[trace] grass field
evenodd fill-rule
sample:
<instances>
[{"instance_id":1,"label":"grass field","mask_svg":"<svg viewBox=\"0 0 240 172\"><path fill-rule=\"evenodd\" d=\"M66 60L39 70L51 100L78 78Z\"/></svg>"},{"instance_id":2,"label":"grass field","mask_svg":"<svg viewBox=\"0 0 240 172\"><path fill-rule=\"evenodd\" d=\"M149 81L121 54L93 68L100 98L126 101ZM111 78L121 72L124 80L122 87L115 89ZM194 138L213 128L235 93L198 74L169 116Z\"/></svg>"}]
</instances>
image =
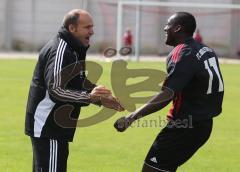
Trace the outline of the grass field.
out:
<instances>
[{"instance_id":1,"label":"grass field","mask_svg":"<svg viewBox=\"0 0 240 172\"><path fill-rule=\"evenodd\" d=\"M117 133L112 126L115 119L128 113L117 113L115 116L99 124L90 127L78 129L75 136L74 142L70 144L70 154L68 164L69 172L140 172L145 156L160 128L152 127L129 128L125 133ZM35 60L0 60L0 142L0 172L30 172L32 160L31 146L29 138L24 135L24 127L25 109L29 86L33 70L35 64ZM225 93L223 109L223 113L214 120L214 128L210 139L204 147L190 160L177 171L181 172L236 172L240 171L240 127L239 104L240 90L239 92L240 81L239 77L240 71L240 65L231 65L223 64L221 67L225 83ZM129 63L129 67L141 68L145 67L165 70L165 64L156 62ZM109 76L110 78L111 63L100 63L103 65L104 73L101 78L100 83L110 87ZM91 106L84 109L80 116L84 119L84 114L92 114L98 110L95 106ZM164 110L149 116L145 119L156 119L160 115L164 117L168 109L166 107Z\"/></svg>"}]
</instances>

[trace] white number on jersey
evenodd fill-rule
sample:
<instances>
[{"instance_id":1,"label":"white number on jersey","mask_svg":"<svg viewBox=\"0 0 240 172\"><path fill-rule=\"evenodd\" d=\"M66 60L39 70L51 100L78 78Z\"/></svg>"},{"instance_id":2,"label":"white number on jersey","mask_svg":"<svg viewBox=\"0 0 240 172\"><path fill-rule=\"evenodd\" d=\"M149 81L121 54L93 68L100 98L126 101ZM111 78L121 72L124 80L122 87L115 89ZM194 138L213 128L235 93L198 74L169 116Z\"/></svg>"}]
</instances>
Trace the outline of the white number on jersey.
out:
<instances>
[{"instance_id":1,"label":"white number on jersey","mask_svg":"<svg viewBox=\"0 0 240 172\"><path fill-rule=\"evenodd\" d=\"M217 58L213 57L209 59L204 61L206 71L207 70L209 74L209 82L208 87L207 94L211 94L212 92L212 86L213 78L213 74L212 70L214 70L218 78L219 84L218 92L222 92L224 89L223 82L220 76L220 74L217 64L216 59ZM210 64L210 68L209 66Z\"/></svg>"}]
</instances>

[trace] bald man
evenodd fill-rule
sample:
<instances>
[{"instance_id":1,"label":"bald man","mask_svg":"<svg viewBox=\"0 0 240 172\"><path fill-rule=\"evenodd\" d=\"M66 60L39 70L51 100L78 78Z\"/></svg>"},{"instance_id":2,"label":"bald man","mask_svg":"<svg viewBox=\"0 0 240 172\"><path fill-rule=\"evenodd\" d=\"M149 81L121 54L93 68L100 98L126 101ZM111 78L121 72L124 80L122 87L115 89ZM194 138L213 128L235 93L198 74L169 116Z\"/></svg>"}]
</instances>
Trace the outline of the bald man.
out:
<instances>
[{"instance_id":1,"label":"bald man","mask_svg":"<svg viewBox=\"0 0 240 172\"><path fill-rule=\"evenodd\" d=\"M56 36L45 45L40 52L38 60L35 69L30 87L26 112L25 127L25 132L31 139L33 150L33 172L64 172L67 170L68 146L73 139L81 107L86 106L92 103L119 111L123 110L119 102L111 95L111 91L103 86L97 86L88 81L85 75L85 63L86 53L90 44L90 39L94 33L93 28L93 21L91 15L86 11L79 9L74 9L66 14L63 20L63 25L58 32ZM77 73L75 69L80 66L80 69ZM68 110L69 106L73 109Z\"/></svg>"}]
</instances>

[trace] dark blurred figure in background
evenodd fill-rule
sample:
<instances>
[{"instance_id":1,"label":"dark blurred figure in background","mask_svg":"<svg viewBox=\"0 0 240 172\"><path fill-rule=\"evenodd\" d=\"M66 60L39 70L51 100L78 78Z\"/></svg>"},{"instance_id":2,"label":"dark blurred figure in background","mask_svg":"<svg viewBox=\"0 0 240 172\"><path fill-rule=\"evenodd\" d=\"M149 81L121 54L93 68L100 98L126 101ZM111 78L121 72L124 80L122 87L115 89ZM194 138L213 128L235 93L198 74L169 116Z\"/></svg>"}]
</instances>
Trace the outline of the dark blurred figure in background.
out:
<instances>
[{"instance_id":1,"label":"dark blurred figure in background","mask_svg":"<svg viewBox=\"0 0 240 172\"><path fill-rule=\"evenodd\" d=\"M123 36L123 42L125 47L132 47L133 40L133 36L131 30L132 29L127 28Z\"/></svg>"},{"instance_id":2,"label":"dark blurred figure in background","mask_svg":"<svg viewBox=\"0 0 240 172\"><path fill-rule=\"evenodd\" d=\"M200 43L203 43L202 34L201 36L200 31L201 30L197 29L194 35L195 42L196 41Z\"/></svg>"}]
</instances>

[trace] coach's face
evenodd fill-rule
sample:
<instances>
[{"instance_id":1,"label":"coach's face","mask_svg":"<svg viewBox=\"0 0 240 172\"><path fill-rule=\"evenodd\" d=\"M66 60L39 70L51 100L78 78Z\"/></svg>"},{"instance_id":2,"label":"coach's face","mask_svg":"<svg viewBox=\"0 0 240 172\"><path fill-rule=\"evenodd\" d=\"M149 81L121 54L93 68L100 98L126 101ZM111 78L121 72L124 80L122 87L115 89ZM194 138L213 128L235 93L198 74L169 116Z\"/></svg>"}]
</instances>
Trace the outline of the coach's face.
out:
<instances>
[{"instance_id":1,"label":"coach's face","mask_svg":"<svg viewBox=\"0 0 240 172\"><path fill-rule=\"evenodd\" d=\"M93 27L93 22L92 18L90 14L86 12L81 12L78 21L78 23L74 28L72 31L72 34L86 47L90 45L90 39L93 34L94 34Z\"/></svg>"},{"instance_id":2,"label":"coach's face","mask_svg":"<svg viewBox=\"0 0 240 172\"><path fill-rule=\"evenodd\" d=\"M164 26L164 30L166 37L165 42L167 45L174 46L176 45L177 38L176 38L179 31L180 31L181 27L182 26L178 25L176 21L177 21L176 17L177 18L176 14L172 15L167 21L167 23L165 27Z\"/></svg>"}]
</instances>

